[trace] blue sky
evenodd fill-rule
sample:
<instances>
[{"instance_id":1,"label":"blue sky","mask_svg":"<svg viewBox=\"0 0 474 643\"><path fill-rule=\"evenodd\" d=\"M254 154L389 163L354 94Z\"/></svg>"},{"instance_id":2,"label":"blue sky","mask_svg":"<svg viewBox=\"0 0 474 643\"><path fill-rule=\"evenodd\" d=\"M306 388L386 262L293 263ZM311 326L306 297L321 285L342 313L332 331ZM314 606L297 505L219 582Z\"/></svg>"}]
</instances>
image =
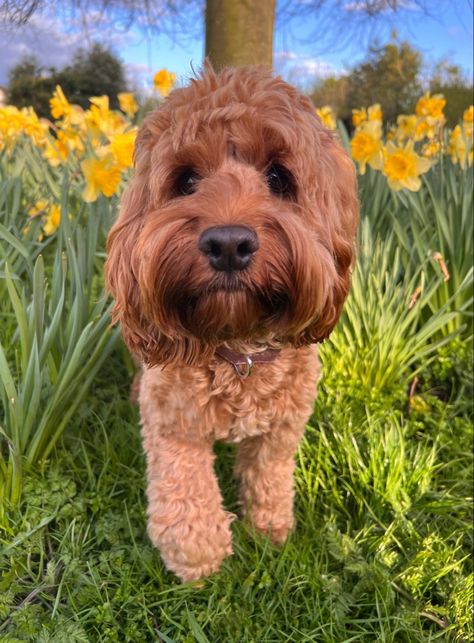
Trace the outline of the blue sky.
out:
<instances>
[{"instance_id":1,"label":"blue sky","mask_svg":"<svg viewBox=\"0 0 474 643\"><path fill-rule=\"evenodd\" d=\"M137 29L123 30L113 29L99 16L91 14L86 15L89 25L86 33L82 27L85 18L69 24L55 15L39 14L34 16L30 24L20 29L5 30L0 23L0 85L7 84L8 70L26 54L35 54L42 65L60 67L70 61L73 51L95 40L111 46L125 63L129 79L135 87L145 90L150 87L153 72L163 67L176 72L179 78L185 78L191 74L191 65L198 68L202 61L204 48L202 28L196 27L194 36L172 35L173 28L163 18L163 24L169 35L163 34L147 38ZM290 80L304 87L310 87L318 79L334 73L339 74L365 57L370 38L350 30L348 20L360 16L358 1L347 0L339 17L332 11L326 15L308 12L291 20L289 24L279 24L274 36L275 68ZM404 0L405 8L393 17L386 15L376 34L382 43L387 42L393 29L397 31L399 40L407 39L421 50L427 64L432 65L443 57L462 67L468 76L473 77L473 17L471 0L433 0L425 4L432 7L433 15L426 15L409 0ZM322 32L330 33L330 37L322 38ZM337 29L332 28L337 21Z\"/></svg>"},{"instance_id":2,"label":"blue sky","mask_svg":"<svg viewBox=\"0 0 474 643\"><path fill-rule=\"evenodd\" d=\"M471 0L439 0L431 4L435 7L433 15L426 15L408 3L406 8L390 20L386 19L376 32L381 42L387 42L393 29L397 31L398 40L409 40L421 51L428 67L443 57L464 68L467 76L473 77L473 21L472 4ZM311 84L315 77L323 77L334 72L338 74L363 59L371 39L367 36L362 43L354 39L351 44L339 43L336 34L321 44L316 43L314 35L317 30L318 15L306 15L293 19L289 26L278 25L274 41L275 66L282 73L303 84ZM198 67L203 58L204 44L202 36L184 43L178 38L163 35L147 41L135 34L137 42L132 42L122 49L121 54L125 61L131 65L143 66L154 70L164 67L176 72L179 77L186 77L191 72L191 64Z\"/></svg>"}]
</instances>

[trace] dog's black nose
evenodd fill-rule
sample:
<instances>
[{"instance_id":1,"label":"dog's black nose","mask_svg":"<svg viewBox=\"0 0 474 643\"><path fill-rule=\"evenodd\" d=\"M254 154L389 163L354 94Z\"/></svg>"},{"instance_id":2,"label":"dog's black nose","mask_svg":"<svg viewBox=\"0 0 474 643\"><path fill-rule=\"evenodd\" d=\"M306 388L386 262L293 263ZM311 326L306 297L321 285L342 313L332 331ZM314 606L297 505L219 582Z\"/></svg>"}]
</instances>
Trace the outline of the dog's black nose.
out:
<instances>
[{"instance_id":1,"label":"dog's black nose","mask_svg":"<svg viewBox=\"0 0 474 643\"><path fill-rule=\"evenodd\" d=\"M242 225L233 225L229 226L218 226L209 228L202 233L199 239L198 244L199 249L208 257L210 265L217 271L225 271L230 272L244 269L249 265L252 255L258 250L259 246L258 238L254 230Z\"/></svg>"}]
</instances>

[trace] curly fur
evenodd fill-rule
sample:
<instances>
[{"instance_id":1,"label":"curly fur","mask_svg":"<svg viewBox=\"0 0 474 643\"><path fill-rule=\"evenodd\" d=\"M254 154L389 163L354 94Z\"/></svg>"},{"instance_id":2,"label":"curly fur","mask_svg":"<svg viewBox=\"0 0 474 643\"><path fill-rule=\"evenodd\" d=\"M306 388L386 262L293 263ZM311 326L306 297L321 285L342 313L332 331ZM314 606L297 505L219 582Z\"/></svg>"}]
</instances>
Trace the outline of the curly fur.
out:
<instances>
[{"instance_id":1,"label":"curly fur","mask_svg":"<svg viewBox=\"0 0 474 643\"><path fill-rule=\"evenodd\" d=\"M225 440L239 443L236 471L241 480L241 497L244 510L254 527L281 544L293 524L293 456L312 408L319 368L315 344L328 337L338 319L350 286L358 212L354 165L332 135L320 122L309 99L261 67L227 69L217 76L208 64L201 76L175 92L144 120L135 147L135 174L124 195L119 216L109 235L106 273L108 286L115 299L114 319L120 322L125 342L143 364L139 401L148 471L149 535L159 548L166 565L185 581L216 572L223 558L232 552L230 526L233 516L224 510L213 470L213 441ZM238 224L254 229L260 243L249 267L233 275L213 270L197 245L198 236L209 227ZM276 345L283 350L271 364L256 364L252 376L242 380L230 365L214 355L216 347L223 344L245 353ZM271 193L264 172L274 162L285 167L292 179L292 192L287 198ZM175 188L179 175L190 167L201 177L195 193L182 197Z\"/></svg>"}]
</instances>

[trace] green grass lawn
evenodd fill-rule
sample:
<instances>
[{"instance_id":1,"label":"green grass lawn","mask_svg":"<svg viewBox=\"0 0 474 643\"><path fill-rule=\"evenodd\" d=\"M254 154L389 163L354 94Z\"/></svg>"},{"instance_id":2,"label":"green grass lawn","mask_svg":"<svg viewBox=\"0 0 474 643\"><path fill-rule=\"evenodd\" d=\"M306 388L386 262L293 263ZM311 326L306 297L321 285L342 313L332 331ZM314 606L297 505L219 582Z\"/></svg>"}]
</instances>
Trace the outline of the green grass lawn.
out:
<instances>
[{"instance_id":1,"label":"green grass lawn","mask_svg":"<svg viewBox=\"0 0 474 643\"><path fill-rule=\"evenodd\" d=\"M81 187L28 151L0 163L0 640L69 643L77 641L252 642L374 642L469 641L473 640L472 504L472 175L447 161L429 171L418 194L392 194L378 173L370 171L360 180L362 211L358 260L351 294L336 330L321 349L324 376L304 440L297 455L296 490L297 527L281 550L272 546L240 521L233 522L234 555L226 560L220 573L199 583L182 585L165 568L146 536L145 467L139 436L138 412L128 399L133 369L123 347L108 327L108 305L101 296L105 238L117 201L103 198L89 206L80 200ZM62 206L61 227L53 237L38 238L41 222L28 219L26 211L41 186ZM217 444L217 470L227 509L238 512L232 446ZM451 277L446 281L432 252L441 252Z\"/></svg>"},{"instance_id":2,"label":"green grass lawn","mask_svg":"<svg viewBox=\"0 0 474 643\"><path fill-rule=\"evenodd\" d=\"M469 352L451 344L420 385L419 410L408 411L403 387L383 399L367 399L356 381L349 382L329 369L298 457L296 514L297 528L283 548L277 550L239 521L233 524L235 554L225 561L221 573L195 585L180 585L172 574L165 572L158 553L148 542L145 529L144 462L139 439L137 410L128 400L128 378L118 352L98 378L52 460L30 475L25 485L24 503L11 539L3 539L0 615L0 640L62 641L256 641L392 641L471 640L472 579L469 575L472 538L469 498L471 491L471 424L466 394ZM232 477L233 448L218 444L218 472L227 508L236 512L236 484Z\"/></svg>"}]
</instances>

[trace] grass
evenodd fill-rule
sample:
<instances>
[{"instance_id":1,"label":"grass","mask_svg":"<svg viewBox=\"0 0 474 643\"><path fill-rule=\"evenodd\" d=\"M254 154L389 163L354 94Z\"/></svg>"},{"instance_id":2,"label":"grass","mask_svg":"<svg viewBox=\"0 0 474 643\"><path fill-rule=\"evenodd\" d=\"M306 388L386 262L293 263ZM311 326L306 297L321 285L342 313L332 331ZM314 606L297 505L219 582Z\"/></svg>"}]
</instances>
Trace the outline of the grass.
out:
<instances>
[{"instance_id":1,"label":"grass","mask_svg":"<svg viewBox=\"0 0 474 643\"><path fill-rule=\"evenodd\" d=\"M401 406L369 405L346 386L341 400L341 377L333 373L325 382L297 459L297 529L281 551L256 536L241 521L233 524L235 552L218 575L195 585L181 585L164 569L157 552L150 546L145 533L144 464L139 438L137 410L128 400L128 376L117 352L81 406L73 430L66 434L53 460L30 474L12 539L2 540L0 595L0 640L61 641L236 641L422 641L471 639L472 580L469 576L472 533L468 499L471 493L470 418L457 395L468 382L458 376L447 404L428 393L437 383L436 369L427 373L423 391L429 408L409 412ZM236 511L236 487L231 475L233 448L219 444L218 472L228 508Z\"/></svg>"}]
</instances>

